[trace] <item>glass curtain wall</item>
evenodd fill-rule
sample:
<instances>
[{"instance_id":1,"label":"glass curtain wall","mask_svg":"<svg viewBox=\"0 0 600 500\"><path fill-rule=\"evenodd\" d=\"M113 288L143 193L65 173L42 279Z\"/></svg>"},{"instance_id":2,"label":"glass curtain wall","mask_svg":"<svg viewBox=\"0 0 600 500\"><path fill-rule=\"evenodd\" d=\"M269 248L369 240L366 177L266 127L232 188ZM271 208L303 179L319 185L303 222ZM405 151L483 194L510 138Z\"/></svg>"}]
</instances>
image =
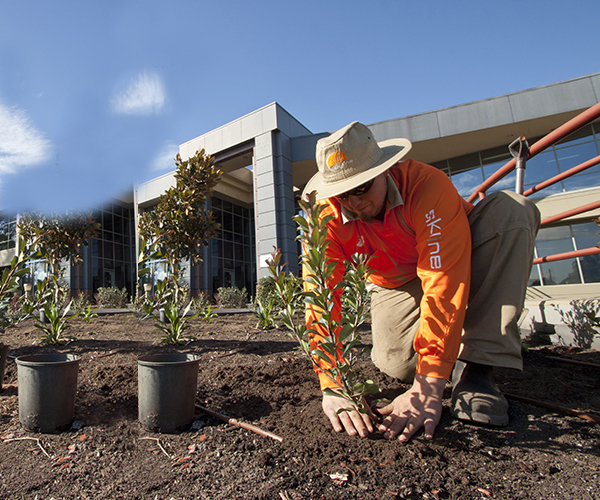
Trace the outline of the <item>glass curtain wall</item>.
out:
<instances>
[{"instance_id":1,"label":"glass curtain wall","mask_svg":"<svg viewBox=\"0 0 600 500\"><path fill-rule=\"evenodd\" d=\"M539 264L534 266L529 280L529 285L539 285L546 286L550 285L567 284L600 283L600 258L597 254L552 262ZM598 245L600 238L599 232L600 228L594 221L585 223L542 228L538 234L536 241L536 257L540 257L589 248Z\"/></svg>"},{"instance_id":2,"label":"glass curtain wall","mask_svg":"<svg viewBox=\"0 0 600 500\"><path fill-rule=\"evenodd\" d=\"M91 268L92 290L95 295L99 287L109 287L126 288L130 295L134 294L135 270L135 237L133 217L133 209L123 207L114 203L105 205L101 210L94 213L95 218L102 226L97 237L91 240Z\"/></svg>"},{"instance_id":3,"label":"glass curtain wall","mask_svg":"<svg viewBox=\"0 0 600 500\"><path fill-rule=\"evenodd\" d=\"M12 216L4 216L0 215L0 251L12 249L16 248L16 217Z\"/></svg>"},{"instance_id":4,"label":"glass curtain wall","mask_svg":"<svg viewBox=\"0 0 600 500\"><path fill-rule=\"evenodd\" d=\"M526 162L524 185L525 191L541 182L570 169L600 154L600 124L596 123L584 127ZM483 182L512 158L506 145L434 163L432 164L447 173L461 195L466 198ZM566 179L540 192L540 196L586 188L600 186L600 164ZM489 193L505 189L514 190L516 174L514 171L489 189ZM539 138L528 138L530 145L536 142Z\"/></svg>"},{"instance_id":5,"label":"glass curtain wall","mask_svg":"<svg viewBox=\"0 0 600 500\"><path fill-rule=\"evenodd\" d=\"M216 293L219 287L229 287L246 288L249 295L253 295L256 279L255 237L254 214L252 210L225 200L217 198L211 198L211 207L215 218L221 225L218 235L209 241L209 246L212 292Z\"/></svg>"},{"instance_id":6,"label":"glass curtain wall","mask_svg":"<svg viewBox=\"0 0 600 500\"><path fill-rule=\"evenodd\" d=\"M539 183L568 170L600 154L600 124L594 123L583 128L526 162L524 189L528 189ZM461 195L466 198L483 182L512 158L508 150L508 146L502 146L432 164L447 173ZM592 255L533 266L528 285L544 285L594 283L600 282L600 255ZM592 221L575 224L565 224L541 229L536 240L536 256L546 256L596 246L600 240L599 226ZM532 199L540 196L600 186L600 164L566 179L533 195ZM500 190L514 190L516 175L514 171L490 189L488 193ZM530 146L540 138L528 139Z\"/></svg>"}]
</instances>

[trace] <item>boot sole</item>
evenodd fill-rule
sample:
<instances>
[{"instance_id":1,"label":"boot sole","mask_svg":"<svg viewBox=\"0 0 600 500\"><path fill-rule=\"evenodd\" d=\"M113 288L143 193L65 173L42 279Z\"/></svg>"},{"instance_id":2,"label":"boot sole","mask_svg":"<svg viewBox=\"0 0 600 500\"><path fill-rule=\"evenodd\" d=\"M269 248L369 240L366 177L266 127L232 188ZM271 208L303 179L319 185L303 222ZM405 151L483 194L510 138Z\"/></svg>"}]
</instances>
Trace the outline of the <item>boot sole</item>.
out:
<instances>
[{"instance_id":1,"label":"boot sole","mask_svg":"<svg viewBox=\"0 0 600 500\"><path fill-rule=\"evenodd\" d=\"M509 424L509 420L508 415L488 415L483 413L475 412L468 413L463 411L459 411L451 410L451 415L455 418L472 423L497 427L503 427Z\"/></svg>"}]
</instances>

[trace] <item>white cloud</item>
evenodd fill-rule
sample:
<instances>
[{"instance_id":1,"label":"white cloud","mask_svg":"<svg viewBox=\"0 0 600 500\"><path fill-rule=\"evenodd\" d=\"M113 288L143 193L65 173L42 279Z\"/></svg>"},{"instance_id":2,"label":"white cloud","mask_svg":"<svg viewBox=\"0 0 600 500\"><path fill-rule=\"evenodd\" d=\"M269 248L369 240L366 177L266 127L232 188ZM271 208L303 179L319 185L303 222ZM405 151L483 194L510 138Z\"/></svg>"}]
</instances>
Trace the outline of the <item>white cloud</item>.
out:
<instances>
[{"instance_id":1,"label":"white cloud","mask_svg":"<svg viewBox=\"0 0 600 500\"><path fill-rule=\"evenodd\" d=\"M141 73L137 78L133 80L125 90L114 96L111 100L112 111L118 114L141 115L147 115L157 113L163 108L165 101L165 92L162 80L158 75L146 73Z\"/></svg>"},{"instance_id":2,"label":"white cloud","mask_svg":"<svg viewBox=\"0 0 600 500\"><path fill-rule=\"evenodd\" d=\"M24 112L14 107L8 107L0 103L0 175L14 173L20 168L36 165L48 159L51 153L51 143L45 138L43 134L32 125L30 120Z\"/></svg>"},{"instance_id":3,"label":"white cloud","mask_svg":"<svg viewBox=\"0 0 600 500\"><path fill-rule=\"evenodd\" d=\"M169 142L164 145L155 158L152 162L151 167L151 171L155 172L158 171L171 171L175 169L175 158L179 151L179 147L175 143Z\"/></svg>"}]
</instances>

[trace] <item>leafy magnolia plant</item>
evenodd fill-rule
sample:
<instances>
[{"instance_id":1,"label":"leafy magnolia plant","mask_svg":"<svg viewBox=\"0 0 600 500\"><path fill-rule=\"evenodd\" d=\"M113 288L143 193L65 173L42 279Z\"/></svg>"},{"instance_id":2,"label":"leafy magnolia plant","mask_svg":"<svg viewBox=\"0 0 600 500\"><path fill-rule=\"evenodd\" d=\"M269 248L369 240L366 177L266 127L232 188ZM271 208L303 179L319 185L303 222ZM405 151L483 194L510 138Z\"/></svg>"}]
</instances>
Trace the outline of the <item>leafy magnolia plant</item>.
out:
<instances>
[{"instance_id":1,"label":"leafy magnolia plant","mask_svg":"<svg viewBox=\"0 0 600 500\"><path fill-rule=\"evenodd\" d=\"M308 201L300 200L300 207L306 213L306 217L298 216L294 219L301 230L298 239L303 243L304 253L301 261L305 267L305 290L300 292L291 280L287 280L282 270L280 250L276 249L269 264L269 270L279 296L284 306L280 313L281 319L291 332L289 336L298 342L300 350L309 358L316 369L324 374L338 386L337 390L325 389L325 394L344 398L353 404L359 412L368 414L373 420L379 421L363 398L367 395L379 392L379 388L370 380L363 380L356 369L356 354L360 341L359 328L364 322L368 313L365 301L368 297L366 290L366 278L370 274L365 256L356 254L348 265L344 280L338 283L330 283L336 264L324 255L328 245L326 225L333 216L321 216L324 206L316 203L313 192ZM334 319L333 308L344 288L346 294L352 295L352 299L345 302L352 306L344 308L340 320ZM307 328L303 311L296 306L303 302L316 313L316 327ZM304 300L298 300L299 293Z\"/></svg>"},{"instance_id":2,"label":"leafy magnolia plant","mask_svg":"<svg viewBox=\"0 0 600 500\"><path fill-rule=\"evenodd\" d=\"M71 306L71 300L65 305L68 294L68 287L63 283L64 271L60 264L63 259L71 258L72 263L76 265L82 262L80 250L82 245L87 246L89 240L95 237L100 226L91 214L72 213L63 215L55 215L27 214L22 217L17 224L19 234L29 248L46 261L48 265L48 277L36 283L35 294L42 307L48 323L38 319L37 328L44 334L40 337L43 343L50 344L62 344L62 335L69 326L65 323L71 318L67 314Z\"/></svg>"},{"instance_id":3,"label":"leafy magnolia plant","mask_svg":"<svg viewBox=\"0 0 600 500\"><path fill-rule=\"evenodd\" d=\"M175 186L166 191L159 199L159 203L151 210L142 214L139 221L139 232L141 240L139 263L143 268L140 272L140 276L150 272L145 265L151 259L162 258L166 260L169 272L168 276L156 284L156 295L145 299L143 306L146 315L150 315L158 309L163 308L168 325L157 323L158 328L164 333L160 338L164 344L178 344L184 341L184 332L187 328L185 317L192 305L191 301L185 305L189 290L183 279L184 269L181 263L189 258L193 264L200 262L203 247L207 246L210 239L217 234L220 225L214 219L212 212L206 209L205 199L214 189L220 180L221 172L214 166L214 158L205 154L203 148L186 161L182 161L179 153L176 158Z\"/></svg>"},{"instance_id":4,"label":"leafy magnolia plant","mask_svg":"<svg viewBox=\"0 0 600 500\"><path fill-rule=\"evenodd\" d=\"M6 328L13 326L20 321L26 318L29 314L16 317L9 314L12 298L14 294L20 292L20 281L22 277L29 273L29 268L23 266L31 256L29 249L25 241L22 241L17 255L11 261L10 266L3 270L0 276L0 333L3 333ZM31 313L33 305L28 303L25 304L26 312Z\"/></svg>"}]
</instances>

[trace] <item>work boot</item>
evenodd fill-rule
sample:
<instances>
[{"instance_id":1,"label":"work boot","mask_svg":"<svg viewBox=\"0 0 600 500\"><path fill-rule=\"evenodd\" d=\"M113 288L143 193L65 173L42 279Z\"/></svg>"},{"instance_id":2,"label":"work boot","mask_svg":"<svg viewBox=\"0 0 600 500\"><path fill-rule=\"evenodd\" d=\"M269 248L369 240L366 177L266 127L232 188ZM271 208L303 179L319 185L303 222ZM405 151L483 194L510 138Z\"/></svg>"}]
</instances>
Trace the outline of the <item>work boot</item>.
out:
<instances>
[{"instance_id":1,"label":"work boot","mask_svg":"<svg viewBox=\"0 0 600 500\"><path fill-rule=\"evenodd\" d=\"M455 365L452 375L452 382L453 386L451 402L451 415L458 419L475 423L496 426L504 426L508 424L508 404L506 399L494 382L493 367L471 362L465 362L458 360Z\"/></svg>"}]
</instances>

